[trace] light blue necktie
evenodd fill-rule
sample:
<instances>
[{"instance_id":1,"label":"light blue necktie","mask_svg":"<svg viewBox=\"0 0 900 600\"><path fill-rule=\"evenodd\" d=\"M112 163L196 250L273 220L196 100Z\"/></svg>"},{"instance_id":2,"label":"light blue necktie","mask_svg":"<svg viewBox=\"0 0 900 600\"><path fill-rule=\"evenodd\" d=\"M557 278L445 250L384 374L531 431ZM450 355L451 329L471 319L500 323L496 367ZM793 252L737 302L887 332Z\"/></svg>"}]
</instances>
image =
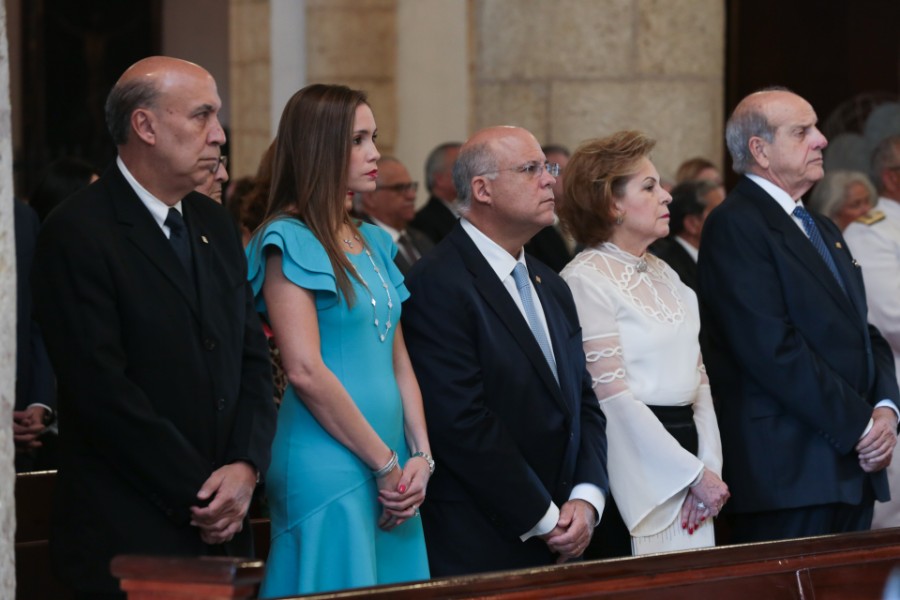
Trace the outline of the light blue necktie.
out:
<instances>
[{"instance_id":1,"label":"light blue necktie","mask_svg":"<svg viewBox=\"0 0 900 600\"><path fill-rule=\"evenodd\" d=\"M545 358L553 373L554 377L558 383L558 377L556 364L551 349L550 343L541 325L531 294L531 285L526 267L523 263L518 262L513 270L512 275L515 281L529 326Z\"/></svg>"},{"instance_id":2,"label":"light blue necktie","mask_svg":"<svg viewBox=\"0 0 900 600\"><path fill-rule=\"evenodd\" d=\"M847 292L833 259L825 244L817 227L810 214L803 207L797 205L792 214L800 220L811 242L823 259L843 291L846 295Z\"/></svg>"}]
</instances>

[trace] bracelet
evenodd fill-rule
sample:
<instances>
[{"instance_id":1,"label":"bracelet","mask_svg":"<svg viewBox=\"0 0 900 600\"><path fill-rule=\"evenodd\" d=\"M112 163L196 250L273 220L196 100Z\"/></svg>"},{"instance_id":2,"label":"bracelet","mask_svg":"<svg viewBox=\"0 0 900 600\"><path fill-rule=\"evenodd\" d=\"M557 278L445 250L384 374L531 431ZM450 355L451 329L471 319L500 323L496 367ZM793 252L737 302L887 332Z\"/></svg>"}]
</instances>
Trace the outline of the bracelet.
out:
<instances>
[{"instance_id":1,"label":"bracelet","mask_svg":"<svg viewBox=\"0 0 900 600\"><path fill-rule=\"evenodd\" d=\"M385 476L391 472L398 464L398 457L397 453L393 450L391 450L391 456L388 462L384 466L377 470L371 471L376 479L381 478Z\"/></svg>"},{"instance_id":2,"label":"bracelet","mask_svg":"<svg viewBox=\"0 0 900 600\"><path fill-rule=\"evenodd\" d=\"M419 451L415 453L410 456L410 458L414 458L418 457L422 458L427 462L429 469L430 475L433 475L435 468L435 462L433 458L427 453Z\"/></svg>"}]
</instances>

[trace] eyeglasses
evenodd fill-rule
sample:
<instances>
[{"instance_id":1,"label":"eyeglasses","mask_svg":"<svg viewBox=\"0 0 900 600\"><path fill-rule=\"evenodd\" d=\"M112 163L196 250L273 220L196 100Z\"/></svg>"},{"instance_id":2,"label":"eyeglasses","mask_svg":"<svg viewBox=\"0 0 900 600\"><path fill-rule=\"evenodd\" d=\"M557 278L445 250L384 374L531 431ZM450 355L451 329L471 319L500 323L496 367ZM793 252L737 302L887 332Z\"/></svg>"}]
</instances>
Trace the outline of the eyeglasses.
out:
<instances>
[{"instance_id":1,"label":"eyeglasses","mask_svg":"<svg viewBox=\"0 0 900 600\"><path fill-rule=\"evenodd\" d=\"M215 174L218 170L220 165L227 169L228 161L228 157L225 155L220 155L216 161L210 168L210 173Z\"/></svg>"},{"instance_id":2,"label":"eyeglasses","mask_svg":"<svg viewBox=\"0 0 900 600\"><path fill-rule=\"evenodd\" d=\"M545 171L554 177L558 176L560 172L560 165L555 163L532 161L519 166L489 171L479 174L482 175L507 171L512 171L525 174L532 178L537 178Z\"/></svg>"},{"instance_id":3,"label":"eyeglasses","mask_svg":"<svg viewBox=\"0 0 900 600\"><path fill-rule=\"evenodd\" d=\"M419 184L419 182L413 181L414 182L403 183L399 183L390 185L376 186L376 190L388 190L396 192L402 194L406 193L410 191L417 192Z\"/></svg>"}]
</instances>

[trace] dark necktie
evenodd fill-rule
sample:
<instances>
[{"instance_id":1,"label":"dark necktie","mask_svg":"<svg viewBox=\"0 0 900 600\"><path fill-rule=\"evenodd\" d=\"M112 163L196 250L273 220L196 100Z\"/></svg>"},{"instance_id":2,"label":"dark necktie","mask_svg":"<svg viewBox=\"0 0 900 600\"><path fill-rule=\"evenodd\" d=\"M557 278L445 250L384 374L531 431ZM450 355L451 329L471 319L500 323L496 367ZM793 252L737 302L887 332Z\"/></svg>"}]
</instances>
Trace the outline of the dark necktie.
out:
<instances>
[{"instance_id":1,"label":"dark necktie","mask_svg":"<svg viewBox=\"0 0 900 600\"><path fill-rule=\"evenodd\" d=\"M421 255L411 241L405 232L400 232L397 242L398 249L402 252L407 261L410 265L414 264L421 256Z\"/></svg>"},{"instance_id":2,"label":"dark necktie","mask_svg":"<svg viewBox=\"0 0 900 600\"><path fill-rule=\"evenodd\" d=\"M521 263L517 263L512 273L515 282L517 287L524 310L528 324L545 358L553 373L554 377L558 382L557 366L552 353L550 343L540 322L534 302L531 295L531 285L526 266Z\"/></svg>"},{"instance_id":3,"label":"dark necktie","mask_svg":"<svg viewBox=\"0 0 900 600\"><path fill-rule=\"evenodd\" d=\"M800 220L811 242L821 256L846 296L846 289L832 257L826 246L814 221L806 209L797 205L792 214Z\"/></svg>"},{"instance_id":4,"label":"dark necktie","mask_svg":"<svg viewBox=\"0 0 900 600\"><path fill-rule=\"evenodd\" d=\"M187 227L185 222L181 214L175 207L170 208L166 219L165 224L170 230L170 235L169 240L176 254L185 270L191 278L193 283L193 268L191 256L191 250Z\"/></svg>"}]
</instances>

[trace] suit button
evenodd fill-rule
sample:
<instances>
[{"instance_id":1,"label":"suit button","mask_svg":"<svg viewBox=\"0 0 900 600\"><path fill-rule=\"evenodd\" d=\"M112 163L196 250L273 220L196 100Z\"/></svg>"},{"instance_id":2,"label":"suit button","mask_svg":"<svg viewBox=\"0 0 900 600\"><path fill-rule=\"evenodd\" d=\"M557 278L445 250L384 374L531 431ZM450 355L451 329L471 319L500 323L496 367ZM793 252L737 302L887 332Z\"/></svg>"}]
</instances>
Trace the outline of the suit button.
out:
<instances>
[{"instance_id":1,"label":"suit button","mask_svg":"<svg viewBox=\"0 0 900 600\"><path fill-rule=\"evenodd\" d=\"M219 398L217 402L217 409L220 411L224 410L225 406L225 401L223 398Z\"/></svg>"},{"instance_id":2,"label":"suit button","mask_svg":"<svg viewBox=\"0 0 900 600\"><path fill-rule=\"evenodd\" d=\"M205 348L206 349L210 351L214 350L216 348L216 344L214 340L210 338L206 338L205 340L204 338L203 344Z\"/></svg>"}]
</instances>

